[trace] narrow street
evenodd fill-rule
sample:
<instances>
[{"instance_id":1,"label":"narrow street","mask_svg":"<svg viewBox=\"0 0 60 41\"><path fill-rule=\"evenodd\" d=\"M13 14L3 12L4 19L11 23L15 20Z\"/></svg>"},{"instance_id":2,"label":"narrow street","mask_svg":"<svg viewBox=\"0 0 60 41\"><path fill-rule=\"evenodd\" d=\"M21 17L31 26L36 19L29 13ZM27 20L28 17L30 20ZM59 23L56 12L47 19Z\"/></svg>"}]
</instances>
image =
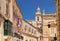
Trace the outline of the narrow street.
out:
<instances>
[{"instance_id":1,"label":"narrow street","mask_svg":"<svg viewBox=\"0 0 60 41\"><path fill-rule=\"evenodd\" d=\"M0 0L0 41L60 41L60 34L59 36L60 32L60 12L59 14L60 8L59 10L60 6L60 2L59 4L60 1L58 0L53 0L55 1L51 0L47 1L49 0L47 0L43 2L42 0L33 0L35 1L31 0L26 0L28 1L24 0L25 1L21 0Z\"/></svg>"}]
</instances>

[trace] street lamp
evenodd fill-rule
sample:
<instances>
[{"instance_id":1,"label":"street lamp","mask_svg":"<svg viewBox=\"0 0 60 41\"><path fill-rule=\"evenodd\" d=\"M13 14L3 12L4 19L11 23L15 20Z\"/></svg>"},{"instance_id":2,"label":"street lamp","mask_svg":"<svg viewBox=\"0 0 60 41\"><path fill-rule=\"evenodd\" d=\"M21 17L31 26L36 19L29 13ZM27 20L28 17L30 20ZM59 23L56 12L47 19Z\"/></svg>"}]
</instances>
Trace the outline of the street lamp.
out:
<instances>
[{"instance_id":1,"label":"street lamp","mask_svg":"<svg viewBox=\"0 0 60 41\"><path fill-rule=\"evenodd\" d=\"M57 39L56 35L55 33L54 41L58 40Z\"/></svg>"},{"instance_id":2,"label":"street lamp","mask_svg":"<svg viewBox=\"0 0 60 41\"><path fill-rule=\"evenodd\" d=\"M48 24L48 28L50 28L50 24Z\"/></svg>"}]
</instances>

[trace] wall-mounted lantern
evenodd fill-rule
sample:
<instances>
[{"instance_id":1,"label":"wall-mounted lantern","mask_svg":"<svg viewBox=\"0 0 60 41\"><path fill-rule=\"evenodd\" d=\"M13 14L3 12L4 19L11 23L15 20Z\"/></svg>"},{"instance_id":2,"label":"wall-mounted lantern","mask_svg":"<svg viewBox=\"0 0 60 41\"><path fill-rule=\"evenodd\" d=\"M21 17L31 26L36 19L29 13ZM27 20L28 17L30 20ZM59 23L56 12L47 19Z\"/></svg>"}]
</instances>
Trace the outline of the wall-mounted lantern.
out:
<instances>
[{"instance_id":1,"label":"wall-mounted lantern","mask_svg":"<svg viewBox=\"0 0 60 41\"><path fill-rule=\"evenodd\" d=\"M48 28L50 28L50 26L52 25L48 24Z\"/></svg>"}]
</instances>

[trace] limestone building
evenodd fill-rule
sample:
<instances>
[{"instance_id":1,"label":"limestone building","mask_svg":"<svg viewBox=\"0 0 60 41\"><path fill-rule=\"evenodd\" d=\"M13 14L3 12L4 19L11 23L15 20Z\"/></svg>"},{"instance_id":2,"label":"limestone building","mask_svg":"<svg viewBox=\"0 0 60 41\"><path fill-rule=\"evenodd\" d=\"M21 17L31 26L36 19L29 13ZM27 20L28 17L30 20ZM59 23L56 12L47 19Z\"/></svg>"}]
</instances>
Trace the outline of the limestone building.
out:
<instances>
[{"instance_id":1,"label":"limestone building","mask_svg":"<svg viewBox=\"0 0 60 41\"><path fill-rule=\"evenodd\" d=\"M56 9L57 21L57 41L60 41L60 0L55 0L56 4Z\"/></svg>"},{"instance_id":2,"label":"limestone building","mask_svg":"<svg viewBox=\"0 0 60 41\"><path fill-rule=\"evenodd\" d=\"M53 15L45 15L47 14L42 15L40 11L40 9L38 6L37 10L35 20L23 20L23 16L20 10L19 9L18 4L17 6L16 0L0 0L0 41L45 41L54 40L52 39L56 33L56 18L55 17L57 16ZM50 26L50 28L48 28L48 23ZM46 31L46 29L47 29L47 30ZM53 30L55 31L52 31ZM53 33L52 34L52 32L53 32Z\"/></svg>"},{"instance_id":3,"label":"limestone building","mask_svg":"<svg viewBox=\"0 0 60 41\"><path fill-rule=\"evenodd\" d=\"M21 12L16 2L16 0L14 0L13 3L14 3L13 6L13 39L12 37L13 40L11 41L21 41L22 37L21 39L21 33L22 23L23 17Z\"/></svg>"},{"instance_id":4,"label":"limestone building","mask_svg":"<svg viewBox=\"0 0 60 41\"><path fill-rule=\"evenodd\" d=\"M28 23L27 21L23 20L23 25L22 23L23 27L21 33L23 34L21 34L23 37L23 41L41 41L40 37L41 35L34 26Z\"/></svg>"},{"instance_id":5,"label":"limestone building","mask_svg":"<svg viewBox=\"0 0 60 41\"><path fill-rule=\"evenodd\" d=\"M13 4L12 0L0 0L0 27L1 25L0 32L1 32L0 37L0 41L11 41L12 39L12 30L11 32L12 28L12 22L13 18L12 20L13 14L13 7L12 2ZM8 29L9 29L9 30L8 31Z\"/></svg>"},{"instance_id":6,"label":"limestone building","mask_svg":"<svg viewBox=\"0 0 60 41\"><path fill-rule=\"evenodd\" d=\"M14 24L13 26L14 20L13 21L14 17L13 14L14 16L14 11L16 11L17 9L17 15L15 15L21 17L19 18L23 17L19 14L18 13L20 13L19 8L14 9L16 8L14 7L17 7L16 0L0 0L0 41L13 41L14 40L13 35L13 30ZM18 38L15 40L17 41ZM19 37L21 36L17 36ZM17 33L17 35L18 35L18 34Z\"/></svg>"},{"instance_id":7,"label":"limestone building","mask_svg":"<svg viewBox=\"0 0 60 41\"><path fill-rule=\"evenodd\" d=\"M40 34L34 26L30 25L27 21L23 20L23 17L21 11L20 12L19 8L15 2L14 1L15 5L14 3L14 8L13 13L14 11L13 16L13 22L14 20L13 25L13 34L14 38L13 36L13 41L17 40L17 41L21 40L19 41L40 41ZM19 36L21 37L16 37ZM15 34L15 35L14 36L14 34ZM16 34L17 34L17 35L16 36Z\"/></svg>"},{"instance_id":8,"label":"limestone building","mask_svg":"<svg viewBox=\"0 0 60 41\"><path fill-rule=\"evenodd\" d=\"M56 15L56 13L46 14L45 15L45 10L43 10L43 13L40 12L40 8L38 6L35 18L35 20L27 20L29 23L36 27L39 32L41 33L41 37L42 41L53 41L55 36L56 34L57 36L57 28L56 30L57 26ZM43 37L43 38L42 39L42 37Z\"/></svg>"},{"instance_id":9,"label":"limestone building","mask_svg":"<svg viewBox=\"0 0 60 41\"><path fill-rule=\"evenodd\" d=\"M38 6L37 11L35 16L35 20L27 20L27 22L28 22L32 25L37 29L37 32L38 30L40 34L41 33L40 39L42 40L40 41L43 41L43 24L42 15L40 11L40 8Z\"/></svg>"},{"instance_id":10,"label":"limestone building","mask_svg":"<svg viewBox=\"0 0 60 41\"><path fill-rule=\"evenodd\" d=\"M20 11L18 6L16 2L14 2L14 6L13 11L14 12L13 15L13 41L20 41L18 40L23 41L40 41L40 37L41 35L34 26L33 26L27 22L28 21L23 20L23 17L21 11ZM14 36L14 34L15 34L15 35ZM18 36L20 37L17 37Z\"/></svg>"},{"instance_id":11,"label":"limestone building","mask_svg":"<svg viewBox=\"0 0 60 41\"><path fill-rule=\"evenodd\" d=\"M56 15L57 14L47 14L43 15L43 41L54 41L54 37L56 36L57 38L57 28L56 30L57 26Z\"/></svg>"},{"instance_id":12,"label":"limestone building","mask_svg":"<svg viewBox=\"0 0 60 41\"><path fill-rule=\"evenodd\" d=\"M35 20L27 20L27 21L38 29L41 34L42 32L42 15L40 11L40 8L38 6L37 11L35 16Z\"/></svg>"}]
</instances>

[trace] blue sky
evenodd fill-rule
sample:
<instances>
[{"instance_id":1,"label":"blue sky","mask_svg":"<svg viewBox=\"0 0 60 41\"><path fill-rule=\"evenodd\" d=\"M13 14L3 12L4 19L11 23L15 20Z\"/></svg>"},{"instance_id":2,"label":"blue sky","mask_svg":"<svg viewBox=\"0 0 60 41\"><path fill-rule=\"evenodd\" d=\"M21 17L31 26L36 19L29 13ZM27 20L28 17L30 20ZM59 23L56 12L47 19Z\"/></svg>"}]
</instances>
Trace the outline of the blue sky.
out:
<instances>
[{"instance_id":1,"label":"blue sky","mask_svg":"<svg viewBox=\"0 0 60 41\"><path fill-rule=\"evenodd\" d=\"M56 6L54 0L16 0L19 7L22 13L25 20L34 20L35 18L36 8L37 10L38 6L40 7L41 11L41 13L44 9L46 13L55 13L56 11Z\"/></svg>"}]
</instances>

